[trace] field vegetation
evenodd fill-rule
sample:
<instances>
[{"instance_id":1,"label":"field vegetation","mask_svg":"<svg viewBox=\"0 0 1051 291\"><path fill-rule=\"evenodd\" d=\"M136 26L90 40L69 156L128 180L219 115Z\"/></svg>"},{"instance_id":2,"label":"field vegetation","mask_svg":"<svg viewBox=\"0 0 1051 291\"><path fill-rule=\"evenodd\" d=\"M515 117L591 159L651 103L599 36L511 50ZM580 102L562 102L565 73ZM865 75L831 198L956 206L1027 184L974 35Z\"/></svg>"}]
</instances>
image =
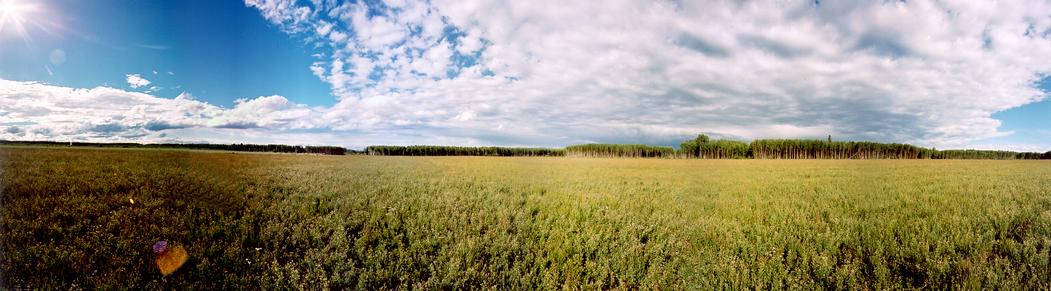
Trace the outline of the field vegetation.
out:
<instances>
[{"instance_id":1,"label":"field vegetation","mask_svg":"<svg viewBox=\"0 0 1051 291\"><path fill-rule=\"evenodd\" d=\"M169 150L0 147L0 287L7 289L182 289L297 288L314 289L449 288L542 289L576 288L745 289L799 288L804 289L1051 289L1051 163L1043 161L937 160L734 160L453 157L418 157L286 155ZM190 258L183 267L164 278L153 264L152 245L160 239L184 246Z\"/></svg>"}]
</instances>

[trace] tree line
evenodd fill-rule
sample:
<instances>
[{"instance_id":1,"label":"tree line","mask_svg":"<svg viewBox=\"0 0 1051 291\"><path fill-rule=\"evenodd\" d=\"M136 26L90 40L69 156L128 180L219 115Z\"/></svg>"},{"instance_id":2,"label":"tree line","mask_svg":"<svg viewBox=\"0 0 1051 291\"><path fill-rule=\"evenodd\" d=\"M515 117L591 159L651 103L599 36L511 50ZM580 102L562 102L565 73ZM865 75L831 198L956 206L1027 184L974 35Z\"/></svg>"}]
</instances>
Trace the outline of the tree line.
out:
<instances>
[{"instance_id":1,"label":"tree line","mask_svg":"<svg viewBox=\"0 0 1051 291\"><path fill-rule=\"evenodd\" d=\"M675 148L664 146L655 146L639 144L599 144L595 143L593 144L572 145L565 148L565 155L572 157L599 157L603 158L618 157L627 157L666 158L675 157L676 153Z\"/></svg>"},{"instance_id":2,"label":"tree line","mask_svg":"<svg viewBox=\"0 0 1051 291\"><path fill-rule=\"evenodd\" d=\"M596 143L567 146L563 149L551 148L501 147L490 146L480 147L415 145L411 146L392 146L380 145L366 147L364 151L357 151L335 146L312 146L269 144L175 144L103 143L36 141L0 141L0 145L7 144L66 146L161 148L173 148L257 152L324 154L330 155L360 154L398 156L556 156L614 158L622 157L635 158L690 158L713 159L1051 159L1051 151L1045 153L990 150L940 150L899 143L884 143L861 141L832 141L831 136L826 140L806 139L757 139L748 143L741 141L725 139L712 140L707 136L703 134L689 140L683 141L678 149L667 146L657 146L641 144L604 144Z\"/></svg>"},{"instance_id":3,"label":"tree line","mask_svg":"<svg viewBox=\"0 0 1051 291\"><path fill-rule=\"evenodd\" d=\"M429 146L425 145L403 146L392 146L380 145L366 147L365 152L370 155L399 156L564 156L566 151L561 149L539 148L513 147L496 147L492 146L478 147L448 146Z\"/></svg>"},{"instance_id":4,"label":"tree line","mask_svg":"<svg viewBox=\"0 0 1051 291\"><path fill-rule=\"evenodd\" d=\"M937 159L1051 159L1051 151L1046 153L1022 152L991 150L942 150L933 154L932 158Z\"/></svg>"},{"instance_id":5,"label":"tree line","mask_svg":"<svg viewBox=\"0 0 1051 291\"><path fill-rule=\"evenodd\" d=\"M826 140L796 139L758 139L748 143L738 141L721 139L712 141L705 135L701 134L694 138L681 143L677 156L685 158L730 159L746 158L765 159L1051 159L1051 151L1045 153L990 150L940 150L899 143L884 143L861 141L832 141L831 136Z\"/></svg>"},{"instance_id":6,"label":"tree line","mask_svg":"<svg viewBox=\"0 0 1051 291\"><path fill-rule=\"evenodd\" d=\"M73 142L35 141L0 141L0 144L13 145L68 146L93 147L120 148L166 148L231 151L254 152L295 153L337 155L344 155L349 152L354 153L358 153L338 146L310 146L294 145L272 144L184 144L172 143L150 144L128 143L107 143Z\"/></svg>"},{"instance_id":7,"label":"tree line","mask_svg":"<svg viewBox=\"0 0 1051 291\"><path fill-rule=\"evenodd\" d=\"M764 159L927 159L936 157L937 151L907 144L893 143L862 142L846 141L799 140L791 139L762 139L751 142L751 147L755 158Z\"/></svg>"},{"instance_id":8,"label":"tree line","mask_svg":"<svg viewBox=\"0 0 1051 291\"><path fill-rule=\"evenodd\" d=\"M258 152L291 153L323 154L330 155L345 155L347 151L345 148L334 146L308 146L294 145L272 144L152 144L147 147L172 147L196 149L222 150L233 151Z\"/></svg>"},{"instance_id":9,"label":"tree line","mask_svg":"<svg viewBox=\"0 0 1051 291\"><path fill-rule=\"evenodd\" d=\"M710 141L708 137L703 134L694 139L681 142L678 156L682 158L697 158L720 159L738 159L749 158L751 153L750 145L740 141L720 139L721 140Z\"/></svg>"}]
</instances>

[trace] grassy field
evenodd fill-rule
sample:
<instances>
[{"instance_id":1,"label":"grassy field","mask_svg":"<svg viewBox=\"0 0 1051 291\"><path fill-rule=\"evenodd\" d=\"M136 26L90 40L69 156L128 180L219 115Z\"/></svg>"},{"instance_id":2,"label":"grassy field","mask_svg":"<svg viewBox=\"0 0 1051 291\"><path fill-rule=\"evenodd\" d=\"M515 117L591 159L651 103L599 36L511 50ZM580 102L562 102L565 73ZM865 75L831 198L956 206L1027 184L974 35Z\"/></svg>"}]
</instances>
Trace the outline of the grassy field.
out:
<instances>
[{"instance_id":1,"label":"grassy field","mask_svg":"<svg viewBox=\"0 0 1051 291\"><path fill-rule=\"evenodd\" d=\"M56 289L112 287L137 288L391 288L494 287L498 289L617 288L702 289L786 288L880 289L897 288L964 288L1051 289L1051 161L904 160L708 160L330 156L148 150L0 147L0 287ZM152 263L151 245L161 238L186 246L191 260L171 276L162 277Z\"/></svg>"}]
</instances>

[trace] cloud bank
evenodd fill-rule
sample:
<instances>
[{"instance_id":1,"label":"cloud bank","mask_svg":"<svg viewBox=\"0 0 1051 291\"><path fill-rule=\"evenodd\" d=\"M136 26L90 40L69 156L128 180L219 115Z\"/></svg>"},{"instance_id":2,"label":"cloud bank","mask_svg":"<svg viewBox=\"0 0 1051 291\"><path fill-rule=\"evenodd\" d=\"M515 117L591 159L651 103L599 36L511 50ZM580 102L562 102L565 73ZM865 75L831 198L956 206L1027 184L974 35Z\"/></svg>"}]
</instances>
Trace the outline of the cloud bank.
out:
<instances>
[{"instance_id":1,"label":"cloud bank","mask_svg":"<svg viewBox=\"0 0 1051 291\"><path fill-rule=\"evenodd\" d=\"M698 131L733 138L818 137L904 142L941 148L966 146L980 140L1010 135L991 114L1047 98L1034 84L1051 73L1051 0L996 3L969 1L849 2L779 1L773 2L612 0L599 5L558 1L403 1L344 3L340 1L246 0L276 28L316 48L316 61L309 69L329 86L338 103L327 108L307 108L275 95L240 101L229 110L186 98L166 99L108 88L76 89L8 81L0 84L0 117L1 137L81 137L131 139L163 134L218 139L274 133L309 136L343 145L431 143L557 146L577 142L637 142L671 144ZM122 109L107 109L79 99L124 103ZM45 105L29 96L49 96Z\"/></svg>"},{"instance_id":2,"label":"cloud bank","mask_svg":"<svg viewBox=\"0 0 1051 291\"><path fill-rule=\"evenodd\" d=\"M457 1L358 3L271 1L245 1L282 30L325 48L312 68L340 100L330 115L340 129L393 129L409 125L433 127L451 134L487 140L661 140L702 131L737 137L816 137L825 135L948 146L1009 134L998 130L999 122L991 117L993 113L1040 100L1048 95L1032 85L1051 70L1051 2L976 3L972 1L855 3L696 1L668 2L640 1L612 1L597 5L556 1Z\"/></svg>"},{"instance_id":3,"label":"cloud bank","mask_svg":"<svg viewBox=\"0 0 1051 291\"><path fill-rule=\"evenodd\" d=\"M32 82L0 81L0 139L23 140L150 141L180 141L176 136L168 136L169 131L184 129L218 133L225 129L264 129L277 131L313 128L318 122L314 119L321 114L315 109L292 103L280 95L238 100L235 107L227 109L196 100L188 94L184 93L173 99L162 98L143 93L126 91L105 87L82 89L54 86ZM187 140L207 141L207 137Z\"/></svg>"}]
</instances>

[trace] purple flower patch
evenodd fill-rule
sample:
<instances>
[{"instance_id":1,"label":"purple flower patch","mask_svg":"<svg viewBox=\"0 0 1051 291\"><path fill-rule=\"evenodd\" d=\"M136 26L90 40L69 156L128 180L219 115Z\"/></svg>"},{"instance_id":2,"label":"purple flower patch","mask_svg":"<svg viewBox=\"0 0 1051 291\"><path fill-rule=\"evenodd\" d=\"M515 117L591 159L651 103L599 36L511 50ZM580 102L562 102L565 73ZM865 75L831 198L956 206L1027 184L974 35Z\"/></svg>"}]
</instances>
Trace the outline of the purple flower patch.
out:
<instances>
[{"instance_id":1,"label":"purple flower patch","mask_svg":"<svg viewBox=\"0 0 1051 291\"><path fill-rule=\"evenodd\" d=\"M167 250L167 242L164 240L160 240L154 244L152 248L154 253L159 255L165 253Z\"/></svg>"}]
</instances>

